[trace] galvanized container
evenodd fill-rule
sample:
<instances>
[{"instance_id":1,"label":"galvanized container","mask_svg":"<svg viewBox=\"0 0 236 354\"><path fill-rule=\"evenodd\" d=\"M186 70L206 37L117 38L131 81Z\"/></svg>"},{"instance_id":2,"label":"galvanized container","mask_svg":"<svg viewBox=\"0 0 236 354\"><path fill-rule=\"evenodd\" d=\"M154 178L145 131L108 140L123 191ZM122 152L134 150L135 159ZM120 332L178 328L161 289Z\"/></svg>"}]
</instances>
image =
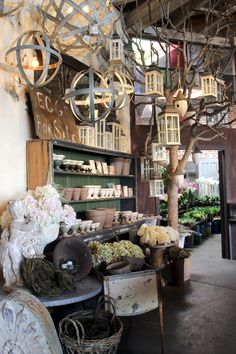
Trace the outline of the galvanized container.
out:
<instances>
[{"instance_id":1,"label":"galvanized container","mask_svg":"<svg viewBox=\"0 0 236 354\"><path fill-rule=\"evenodd\" d=\"M104 294L113 298L115 303L116 311L117 316L129 316L138 315L152 310L158 307L157 277L156 273L156 269L149 269L145 270L116 275L103 275L99 273L100 278L102 279L103 283Z\"/></svg>"}]
</instances>

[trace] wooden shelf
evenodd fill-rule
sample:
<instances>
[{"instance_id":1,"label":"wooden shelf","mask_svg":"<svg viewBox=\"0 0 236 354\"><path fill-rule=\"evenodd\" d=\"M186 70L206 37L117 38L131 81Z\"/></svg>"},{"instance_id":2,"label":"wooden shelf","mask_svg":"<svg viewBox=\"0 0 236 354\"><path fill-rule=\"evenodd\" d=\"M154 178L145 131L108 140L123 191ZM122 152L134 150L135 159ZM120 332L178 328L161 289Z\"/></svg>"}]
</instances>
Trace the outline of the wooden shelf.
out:
<instances>
[{"instance_id":1,"label":"wooden shelf","mask_svg":"<svg viewBox=\"0 0 236 354\"><path fill-rule=\"evenodd\" d=\"M74 200L62 202L64 204L68 204L66 203L73 204L81 203L94 202L104 201L115 200L124 200L135 199L135 196L132 196L128 197L116 197L104 198L90 199L74 201Z\"/></svg>"},{"instance_id":2,"label":"wooden shelf","mask_svg":"<svg viewBox=\"0 0 236 354\"><path fill-rule=\"evenodd\" d=\"M54 170L54 174L61 175L66 175L83 176L89 176L100 177L121 178L135 178L135 176L133 175L112 175L102 174L88 173L84 173L69 171L58 171Z\"/></svg>"}]
</instances>

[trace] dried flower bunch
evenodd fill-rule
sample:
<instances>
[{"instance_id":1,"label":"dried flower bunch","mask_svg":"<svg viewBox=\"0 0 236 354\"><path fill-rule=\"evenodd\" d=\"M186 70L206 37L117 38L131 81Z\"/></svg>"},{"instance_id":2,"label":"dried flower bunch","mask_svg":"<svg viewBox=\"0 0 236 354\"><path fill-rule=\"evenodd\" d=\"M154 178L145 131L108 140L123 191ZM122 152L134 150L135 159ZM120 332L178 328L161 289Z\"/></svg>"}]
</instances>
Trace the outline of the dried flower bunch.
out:
<instances>
[{"instance_id":1,"label":"dried flower bunch","mask_svg":"<svg viewBox=\"0 0 236 354\"><path fill-rule=\"evenodd\" d=\"M147 244L152 247L159 246L166 246L177 241L179 237L179 235L178 231L173 228L169 226L165 227L161 226L156 226L148 225L144 223L145 224L142 224L137 233L140 238L140 243L143 244Z\"/></svg>"},{"instance_id":2,"label":"dried flower bunch","mask_svg":"<svg viewBox=\"0 0 236 354\"><path fill-rule=\"evenodd\" d=\"M134 244L130 241L122 240L122 241L110 243L101 243L97 241L91 241L88 245L92 254L93 262L94 267L98 267L102 262L106 262L108 264L121 260L123 256L124 257L129 256L139 258L145 258L144 254L142 250L139 246Z\"/></svg>"}]
</instances>

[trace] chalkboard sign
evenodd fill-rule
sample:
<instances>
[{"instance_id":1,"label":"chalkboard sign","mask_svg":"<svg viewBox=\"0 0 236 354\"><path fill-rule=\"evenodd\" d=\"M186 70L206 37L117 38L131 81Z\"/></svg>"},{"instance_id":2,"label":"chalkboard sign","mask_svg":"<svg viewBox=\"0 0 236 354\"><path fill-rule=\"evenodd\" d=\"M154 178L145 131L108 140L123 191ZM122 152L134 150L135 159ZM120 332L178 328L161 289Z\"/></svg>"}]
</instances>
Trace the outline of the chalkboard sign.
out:
<instances>
[{"instance_id":1,"label":"chalkboard sign","mask_svg":"<svg viewBox=\"0 0 236 354\"><path fill-rule=\"evenodd\" d=\"M32 105L32 112L33 110L35 128L36 136L42 139L70 141L70 142L79 143L79 139L77 127L75 123L75 119L69 105L67 104L61 99L53 97L48 93L48 91L42 88L37 90L31 90L29 92Z\"/></svg>"}]
</instances>

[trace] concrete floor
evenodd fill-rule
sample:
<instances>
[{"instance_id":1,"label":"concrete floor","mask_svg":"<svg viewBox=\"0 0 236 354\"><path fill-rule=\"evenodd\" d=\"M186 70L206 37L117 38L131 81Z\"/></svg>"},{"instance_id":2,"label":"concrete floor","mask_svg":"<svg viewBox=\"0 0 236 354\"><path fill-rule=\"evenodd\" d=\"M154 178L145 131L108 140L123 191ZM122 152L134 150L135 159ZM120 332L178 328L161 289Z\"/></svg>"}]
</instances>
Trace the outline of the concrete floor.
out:
<instances>
[{"instance_id":1,"label":"concrete floor","mask_svg":"<svg viewBox=\"0 0 236 354\"><path fill-rule=\"evenodd\" d=\"M212 235L199 246L193 249L191 257L191 280L185 283L184 289L168 285L163 289L164 309L164 354L236 354L236 261L225 260L221 258L221 244L220 235ZM119 347L118 354L160 354L159 314L157 310L136 317L126 318L122 318L124 325L124 333Z\"/></svg>"}]
</instances>

